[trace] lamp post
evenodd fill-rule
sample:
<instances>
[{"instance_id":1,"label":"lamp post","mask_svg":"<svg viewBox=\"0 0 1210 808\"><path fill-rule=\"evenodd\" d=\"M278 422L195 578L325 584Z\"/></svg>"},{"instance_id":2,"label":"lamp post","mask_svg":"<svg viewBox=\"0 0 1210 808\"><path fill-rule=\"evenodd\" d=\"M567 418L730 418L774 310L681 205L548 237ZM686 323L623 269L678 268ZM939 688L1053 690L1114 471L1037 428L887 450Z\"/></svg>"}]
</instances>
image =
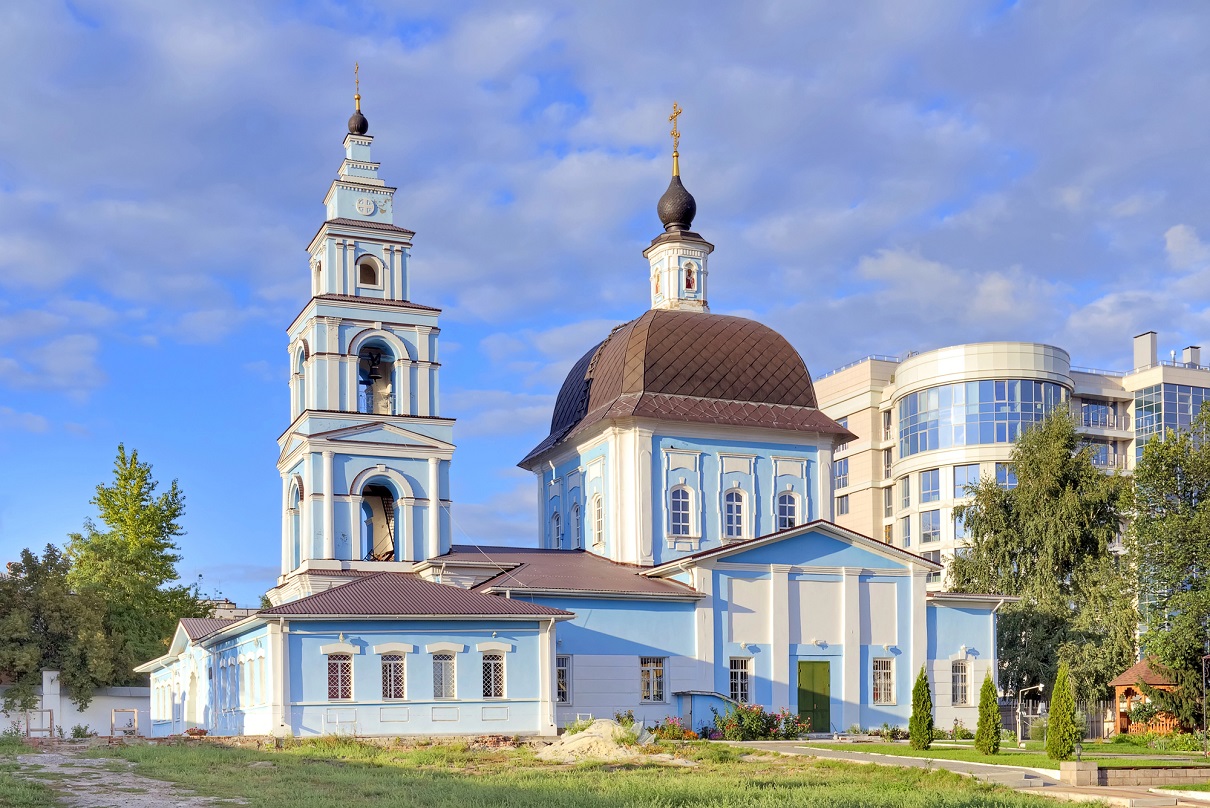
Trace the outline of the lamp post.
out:
<instances>
[{"instance_id":1,"label":"lamp post","mask_svg":"<svg viewBox=\"0 0 1210 808\"><path fill-rule=\"evenodd\" d=\"M1202 679L1203 701L1202 705L1203 713L1203 752L1204 756L1210 756L1210 747L1208 747L1207 720L1206 687L1207 671L1206 673L1207 660L1210 660L1210 653L1201 657L1202 669Z\"/></svg>"},{"instance_id":2,"label":"lamp post","mask_svg":"<svg viewBox=\"0 0 1210 808\"><path fill-rule=\"evenodd\" d=\"M1020 748L1024 748L1024 742L1021 719L1022 695L1026 692L1032 690L1038 690L1040 694L1044 689L1044 682L1039 684L1022 688L1018 692L1018 707L1017 711L1018 727L1018 740Z\"/></svg>"}]
</instances>

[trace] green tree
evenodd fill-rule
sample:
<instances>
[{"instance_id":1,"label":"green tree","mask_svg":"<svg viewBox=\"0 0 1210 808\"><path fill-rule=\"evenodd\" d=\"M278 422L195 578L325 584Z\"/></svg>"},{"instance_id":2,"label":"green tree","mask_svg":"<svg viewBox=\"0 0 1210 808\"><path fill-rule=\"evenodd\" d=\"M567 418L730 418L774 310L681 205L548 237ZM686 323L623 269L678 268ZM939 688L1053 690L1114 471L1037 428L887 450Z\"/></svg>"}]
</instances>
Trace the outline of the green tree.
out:
<instances>
[{"instance_id":1,"label":"green tree","mask_svg":"<svg viewBox=\"0 0 1210 808\"><path fill-rule=\"evenodd\" d=\"M98 484L93 502L106 529L102 530L89 519L82 534L71 534L66 550L72 565L67 579L79 593L97 596L105 602L105 626L116 664L115 685L139 681L131 669L138 664L165 653L179 617L204 616L208 611L199 603L196 588L171 584L179 578L175 567L179 559L175 540L184 533L179 521L184 513L184 498L175 479L167 492L156 494L157 485L150 465L139 461L137 450L130 453L119 443L112 485Z\"/></svg>"},{"instance_id":2,"label":"green tree","mask_svg":"<svg viewBox=\"0 0 1210 808\"><path fill-rule=\"evenodd\" d=\"M1128 537L1146 609L1143 617L1147 627L1141 639L1146 653L1156 658L1163 671L1178 685L1172 692L1146 690L1158 708L1173 715L1185 726L1196 726L1202 723L1201 660L1210 639L1210 546L1210 410L1204 405L1188 430L1166 432L1162 439L1149 439L1135 470L1134 517Z\"/></svg>"},{"instance_id":3,"label":"green tree","mask_svg":"<svg viewBox=\"0 0 1210 808\"><path fill-rule=\"evenodd\" d=\"M980 691L979 714L975 738L976 749L983 754L990 755L998 754L1000 745L1002 726L1001 716L999 708L997 689L989 672L985 677Z\"/></svg>"},{"instance_id":4,"label":"green tree","mask_svg":"<svg viewBox=\"0 0 1210 808\"><path fill-rule=\"evenodd\" d=\"M86 708L96 687L107 684L114 674L114 664L103 624L104 604L96 595L73 593L68 581L69 562L55 545L47 545L41 559L28 549L23 550L19 561L8 564L8 576L0 576L0 677L13 683L4 694L3 706L6 711L30 709L37 703L34 688L42 684L42 669L59 670L61 687L78 706Z\"/></svg>"},{"instance_id":5,"label":"green tree","mask_svg":"<svg viewBox=\"0 0 1210 808\"><path fill-rule=\"evenodd\" d=\"M1076 717L1074 687L1069 675L1069 669L1066 663L1060 663L1052 693L1046 739L1046 748L1048 757L1053 760L1069 760L1073 754L1075 745L1082 737L1082 728L1077 725Z\"/></svg>"},{"instance_id":6,"label":"green tree","mask_svg":"<svg viewBox=\"0 0 1210 808\"><path fill-rule=\"evenodd\" d=\"M927 749L931 746L933 730L933 704L927 676L923 665L913 687L912 696L912 711L909 721L909 740L911 748L919 750Z\"/></svg>"},{"instance_id":7,"label":"green tree","mask_svg":"<svg viewBox=\"0 0 1210 808\"><path fill-rule=\"evenodd\" d=\"M998 655L1001 666L999 681L1009 691L1053 678L1060 660L1069 662L1082 699L1103 695L1110 679L1133 661L1135 615L1132 576L1119 568L1108 549L1120 532L1129 487L1125 477L1104 474L1092 464L1091 448L1082 447L1071 416L1058 412L1021 434L1013 448L1011 462L1017 477L1016 488L1004 489L988 476L968 492L972 502L955 510L972 534L970 550L951 563L949 586L956 591L1000 594L1022 598L1019 602L1005 605L998 614Z\"/></svg>"}]
</instances>

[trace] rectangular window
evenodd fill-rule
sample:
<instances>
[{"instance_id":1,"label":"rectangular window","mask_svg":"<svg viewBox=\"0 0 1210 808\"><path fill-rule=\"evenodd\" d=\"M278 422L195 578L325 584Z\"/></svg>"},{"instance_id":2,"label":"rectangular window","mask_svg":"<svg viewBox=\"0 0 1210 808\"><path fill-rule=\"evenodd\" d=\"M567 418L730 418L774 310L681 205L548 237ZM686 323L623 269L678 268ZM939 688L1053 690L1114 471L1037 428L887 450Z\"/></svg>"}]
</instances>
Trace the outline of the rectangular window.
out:
<instances>
[{"instance_id":1,"label":"rectangular window","mask_svg":"<svg viewBox=\"0 0 1210 808\"><path fill-rule=\"evenodd\" d=\"M1010 463L995 463L997 484L1002 488L1006 490L1016 489L1017 485L1017 478L1015 469Z\"/></svg>"},{"instance_id":2,"label":"rectangular window","mask_svg":"<svg viewBox=\"0 0 1210 808\"><path fill-rule=\"evenodd\" d=\"M941 538L941 514L940 510L922 511L920 515L921 523L921 543L939 542Z\"/></svg>"},{"instance_id":3,"label":"rectangular window","mask_svg":"<svg viewBox=\"0 0 1210 808\"><path fill-rule=\"evenodd\" d=\"M906 516L900 519L901 531L902 547L906 548L911 546L911 516Z\"/></svg>"},{"instance_id":4,"label":"rectangular window","mask_svg":"<svg viewBox=\"0 0 1210 808\"><path fill-rule=\"evenodd\" d=\"M730 698L742 704L749 703L750 658L730 658Z\"/></svg>"},{"instance_id":5,"label":"rectangular window","mask_svg":"<svg viewBox=\"0 0 1210 808\"><path fill-rule=\"evenodd\" d=\"M797 525L797 496L791 492L786 492L778 496L777 503L777 530L783 530L792 528Z\"/></svg>"},{"instance_id":6,"label":"rectangular window","mask_svg":"<svg viewBox=\"0 0 1210 808\"><path fill-rule=\"evenodd\" d=\"M456 699L456 676L455 659L453 653L439 653L433 655L433 698L438 699Z\"/></svg>"},{"instance_id":7,"label":"rectangular window","mask_svg":"<svg viewBox=\"0 0 1210 808\"><path fill-rule=\"evenodd\" d=\"M848 428L848 417L837 419L836 423L843 428L847 430ZM842 452L848 449L850 443L846 442L836 447L836 452Z\"/></svg>"},{"instance_id":8,"label":"rectangular window","mask_svg":"<svg viewBox=\"0 0 1210 808\"><path fill-rule=\"evenodd\" d=\"M954 517L954 534L956 540L970 539L970 532L963 517L955 510Z\"/></svg>"},{"instance_id":9,"label":"rectangular window","mask_svg":"<svg viewBox=\"0 0 1210 808\"><path fill-rule=\"evenodd\" d=\"M665 658L655 657L640 657L641 691L641 702L648 703L661 703L665 701L665 681L664 677L665 663Z\"/></svg>"},{"instance_id":10,"label":"rectangular window","mask_svg":"<svg viewBox=\"0 0 1210 808\"><path fill-rule=\"evenodd\" d=\"M898 483L899 491L900 509L905 509L911 507L911 494L910 477L906 476L899 479Z\"/></svg>"},{"instance_id":11,"label":"rectangular window","mask_svg":"<svg viewBox=\"0 0 1210 808\"><path fill-rule=\"evenodd\" d=\"M724 498L724 537L732 539L738 539L743 537L743 494L737 491L729 491Z\"/></svg>"},{"instance_id":12,"label":"rectangular window","mask_svg":"<svg viewBox=\"0 0 1210 808\"><path fill-rule=\"evenodd\" d=\"M483 698L504 698L504 655L499 653L485 653L482 660L482 692Z\"/></svg>"},{"instance_id":13,"label":"rectangular window","mask_svg":"<svg viewBox=\"0 0 1210 808\"><path fill-rule=\"evenodd\" d=\"M400 700L405 698L405 663L403 654L383 654L382 659L382 668L381 672L382 686L382 699L387 700Z\"/></svg>"},{"instance_id":14,"label":"rectangular window","mask_svg":"<svg viewBox=\"0 0 1210 808\"><path fill-rule=\"evenodd\" d=\"M885 524L884 527L884 540L886 544L891 544L893 540L893 524Z\"/></svg>"},{"instance_id":15,"label":"rectangular window","mask_svg":"<svg viewBox=\"0 0 1210 808\"><path fill-rule=\"evenodd\" d=\"M352 663L350 654L328 654L327 659L327 670L328 700L334 700L351 699L351 675Z\"/></svg>"},{"instance_id":16,"label":"rectangular window","mask_svg":"<svg viewBox=\"0 0 1210 808\"><path fill-rule=\"evenodd\" d=\"M940 500L940 480L939 469L932 469L920 472L920 502L923 503L935 502Z\"/></svg>"},{"instance_id":17,"label":"rectangular window","mask_svg":"<svg viewBox=\"0 0 1210 808\"><path fill-rule=\"evenodd\" d=\"M873 703L878 704L894 704L893 670L891 658L874 658L873 663Z\"/></svg>"},{"instance_id":18,"label":"rectangular window","mask_svg":"<svg viewBox=\"0 0 1210 808\"><path fill-rule=\"evenodd\" d=\"M889 517L893 516L894 510L894 493L892 487L887 487L883 489L884 511L884 517Z\"/></svg>"},{"instance_id":19,"label":"rectangular window","mask_svg":"<svg viewBox=\"0 0 1210 808\"><path fill-rule=\"evenodd\" d=\"M892 414L890 410L882 411L882 439L887 440L891 439L893 434L892 429Z\"/></svg>"},{"instance_id":20,"label":"rectangular window","mask_svg":"<svg viewBox=\"0 0 1210 808\"><path fill-rule=\"evenodd\" d=\"M844 495L837 498L837 515L847 515L849 512L849 495Z\"/></svg>"},{"instance_id":21,"label":"rectangular window","mask_svg":"<svg viewBox=\"0 0 1210 808\"><path fill-rule=\"evenodd\" d=\"M686 488L674 488L670 494L671 506L671 513L670 526L671 534L675 536L690 536L690 494Z\"/></svg>"},{"instance_id":22,"label":"rectangular window","mask_svg":"<svg viewBox=\"0 0 1210 808\"><path fill-rule=\"evenodd\" d=\"M952 705L969 705L968 665L966 661L954 661L951 666L952 682Z\"/></svg>"},{"instance_id":23,"label":"rectangular window","mask_svg":"<svg viewBox=\"0 0 1210 808\"><path fill-rule=\"evenodd\" d=\"M884 469L883 480L890 479L892 475L892 449L888 448L883 450L883 471Z\"/></svg>"},{"instance_id":24,"label":"rectangular window","mask_svg":"<svg viewBox=\"0 0 1210 808\"><path fill-rule=\"evenodd\" d=\"M921 552L922 557L937 564L942 564L941 553L939 550ZM941 572L930 572L926 578L926 582L931 583L941 581Z\"/></svg>"},{"instance_id":25,"label":"rectangular window","mask_svg":"<svg viewBox=\"0 0 1210 808\"><path fill-rule=\"evenodd\" d=\"M967 490L978 486L980 479L980 466L977 462L973 464L957 465L953 467L954 481L954 487L953 498L958 499L972 495Z\"/></svg>"},{"instance_id":26,"label":"rectangular window","mask_svg":"<svg viewBox=\"0 0 1210 808\"><path fill-rule=\"evenodd\" d=\"M838 489L848 486L849 464L849 458L834 461L834 487Z\"/></svg>"},{"instance_id":27,"label":"rectangular window","mask_svg":"<svg viewBox=\"0 0 1210 808\"><path fill-rule=\"evenodd\" d=\"M571 703L571 656L567 655L560 655L556 657L556 702L564 704Z\"/></svg>"}]
</instances>

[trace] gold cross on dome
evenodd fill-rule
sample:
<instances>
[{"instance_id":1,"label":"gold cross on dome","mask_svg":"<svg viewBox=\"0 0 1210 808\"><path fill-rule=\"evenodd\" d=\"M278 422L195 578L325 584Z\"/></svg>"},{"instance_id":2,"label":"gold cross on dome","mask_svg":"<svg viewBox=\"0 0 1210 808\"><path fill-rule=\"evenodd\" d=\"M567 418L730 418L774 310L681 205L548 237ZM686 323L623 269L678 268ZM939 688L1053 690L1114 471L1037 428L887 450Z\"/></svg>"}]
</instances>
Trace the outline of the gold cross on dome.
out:
<instances>
[{"instance_id":1,"label":"gold cross on dome","mask_svg":"<svg viewBox=\"0 0 1210 808\"><path fill-rule=\"evenodd\" d=\"M355 100L356 110L360 113L360 101L361 99L359 91L359 63L355 61Z\"/></svg>"},{"instance_id":2,"label":"gold cross on dome","mask_svg":"<svg viewBox=\"0 0 1210 808\"><path fill-rule=\"evenodd\" d=\"M674 125L670 133L673 140L674 150L674 154L679 150L679 140L680 134L678 128L678 119L683 111L675 101L673 107L673 111L668 120Z\"/></svg>"}]
</instances>

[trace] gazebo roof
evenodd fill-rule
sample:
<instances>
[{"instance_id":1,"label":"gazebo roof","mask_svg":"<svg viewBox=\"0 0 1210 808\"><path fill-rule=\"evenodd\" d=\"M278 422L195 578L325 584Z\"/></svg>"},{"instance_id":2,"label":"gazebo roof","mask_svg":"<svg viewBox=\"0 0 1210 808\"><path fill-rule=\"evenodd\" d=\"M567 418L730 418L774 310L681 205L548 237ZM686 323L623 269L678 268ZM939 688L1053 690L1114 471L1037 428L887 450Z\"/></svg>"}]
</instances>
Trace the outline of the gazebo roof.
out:
<instances>
[{"instance_id":1,"label":"gazebo roof","mask_svg":"<svg viewBox=\"0 0 1210 808\"><path fill-rule=\"evenodd\" d=\"M1172 686L1176 683L1171 681L1165 676L1155 671L1151 665L1151 658L1144 658L1116 677L1108 685L1112 687L1133 687L1141 683L1151 686Z\"/></svg>"}]
</instances>

